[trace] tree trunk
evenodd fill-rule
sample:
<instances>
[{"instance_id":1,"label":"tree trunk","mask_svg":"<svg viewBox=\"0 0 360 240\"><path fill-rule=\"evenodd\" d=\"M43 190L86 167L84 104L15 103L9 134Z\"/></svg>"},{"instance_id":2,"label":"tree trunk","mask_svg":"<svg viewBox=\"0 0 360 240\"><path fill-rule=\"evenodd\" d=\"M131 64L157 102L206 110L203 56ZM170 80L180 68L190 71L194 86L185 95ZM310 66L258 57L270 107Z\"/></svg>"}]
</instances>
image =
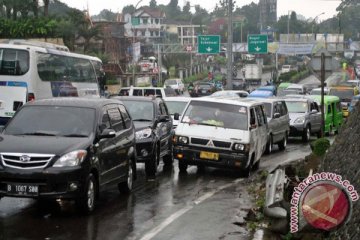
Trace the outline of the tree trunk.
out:
<instances>
[{"instance_id":1,"label":"tree trunk","mask_svg":"<svg viewBox=\"0 0 360 240\"><path fill-rule=\"evenodd\" d=\"M47 17L48 17L49 11L49 0L43 0L44 4L44 16Z\"/></svg>"}]
</instances>

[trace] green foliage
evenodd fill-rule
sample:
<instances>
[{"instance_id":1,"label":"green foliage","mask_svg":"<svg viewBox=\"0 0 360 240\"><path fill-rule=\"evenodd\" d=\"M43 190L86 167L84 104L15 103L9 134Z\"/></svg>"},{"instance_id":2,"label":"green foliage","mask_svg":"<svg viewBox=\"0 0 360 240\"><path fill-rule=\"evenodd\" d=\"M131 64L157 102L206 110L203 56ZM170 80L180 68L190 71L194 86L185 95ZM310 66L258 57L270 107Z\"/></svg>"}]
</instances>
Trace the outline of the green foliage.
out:
<instances>
[{"instance_id":1,"label":"green foliage","mask_svg":"<svg viewBox=\"0 0 360 240\"><path fill-rule=\"evenodd\" d=\"M106 81L106 85L115 85L119 84L119 81L116 79L109 79L107 80Z\"/></svg>"},{"instance_id":2,"label":"green foliage","mask_svg":"<svg viewBox=\"0 0 360 240\"><path fill-rule=\"evenodd\" d=\"M219 64L221 65L225 65L227 63L227 59L225 57L218 55L216 57L215 55L214 61Z\"/></svg>"},{"instance_id":3,"label":"green foliage","mask_svg":"<svg viewBox=\"0 0 360 240\"><path fill-rule=\"evenodd\" d=\"M320 138L311 143L313 152L316 156L324 156L327 150L330 146L330 141L326 138Z\"/></svg>"},{"instance_id":4,"label":"green foliage","mask_svg":"<svg viewBox=\"0 0 360 240\"><path fill-rule=\"evenodd\" d=\"M0 18L0 37L3 38L48 38L57 37L56 31L58 24L56 20L45 18L28 18L16 20L12 20Z\"/></svg>"},{"instance_id":5,"label":"green foliage","mask_svg":"<svg viewBox=\"0 0 360 240\"><path fill-rule=\"evenodd\" d=\"M207 73L206 72L202 72L204 73L201 73L194 75L188 77L183 80L185 81L183 82L188 83L201 80L205 79L207 77Z\"/></svg>"}]
</instances>

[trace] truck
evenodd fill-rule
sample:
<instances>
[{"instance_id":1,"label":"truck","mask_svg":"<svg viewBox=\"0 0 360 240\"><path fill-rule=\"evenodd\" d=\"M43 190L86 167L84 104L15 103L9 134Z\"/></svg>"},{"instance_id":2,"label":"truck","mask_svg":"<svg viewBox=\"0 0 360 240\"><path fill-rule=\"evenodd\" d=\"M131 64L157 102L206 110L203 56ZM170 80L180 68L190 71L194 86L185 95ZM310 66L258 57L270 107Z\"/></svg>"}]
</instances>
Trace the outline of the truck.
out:
<instances>
[{"instance_id":1,"label":"truck","mask_svg":"<svg viewBox=\"0 0 360 240\"><path fill-rule=\"evenodd\" d=\"M252 90L260 86L261 86L262 72L262 65L258 64L245 64L244 68L245 72L244 74L245 80L250 89L251 90Z\"/></svg>"}]
</instances>

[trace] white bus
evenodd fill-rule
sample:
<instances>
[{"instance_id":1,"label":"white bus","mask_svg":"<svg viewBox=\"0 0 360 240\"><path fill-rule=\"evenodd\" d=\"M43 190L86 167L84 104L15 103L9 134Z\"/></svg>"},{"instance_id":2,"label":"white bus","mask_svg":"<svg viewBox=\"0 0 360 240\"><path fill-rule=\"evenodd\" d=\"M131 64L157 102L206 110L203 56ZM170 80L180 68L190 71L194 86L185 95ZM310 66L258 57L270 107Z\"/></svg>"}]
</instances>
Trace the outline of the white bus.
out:
<instances>
[{"instance_id":1,"label":"white bus","mask_svg":"<svg viewBox=\"0 0 360 240\"><path fill-rule=\"evenodd\" d=\"M14 114L18 107L26 103L19 103L19 93L15 91L21 91L25 96L26 101L56 97L64 97L68 96L75 97L100 97L98 78L101 76L102 63L99 58L68 52L55 47L48 44L44 46L35 44L28 44L25 42L15 42L7 44L0 44L0 109L0 125L2 125ZM12 99L8 96L17 96L17 99ZM1 94L1 92L6 92L9 94ZM23 90L25 85L26 91Z\"/></svg>"}]
</instances>

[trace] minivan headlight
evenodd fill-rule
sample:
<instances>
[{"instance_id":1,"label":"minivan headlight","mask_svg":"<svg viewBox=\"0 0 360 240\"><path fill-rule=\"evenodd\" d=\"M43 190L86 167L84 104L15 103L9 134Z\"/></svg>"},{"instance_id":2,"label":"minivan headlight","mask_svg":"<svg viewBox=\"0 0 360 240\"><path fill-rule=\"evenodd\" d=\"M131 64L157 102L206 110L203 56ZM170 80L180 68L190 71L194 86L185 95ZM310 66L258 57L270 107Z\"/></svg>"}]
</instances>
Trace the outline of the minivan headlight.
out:
<instances>
[{"instance_id":1,"label":"minivan headlight","mask_svg":"<svg viewBox=\"0 0 360 240\"><path fill-rule=\"evenodd\" d=\"M188 144L189 142L189 138L184 136L179 136L178 138L178 142L182 144Z\"/></svg>"},{"instance_id":2,"label":"minivan headlight","mask_svg":"<svg viewBox=\"0 0 360 240\"><path fill-rule=\"evenodd\" d=\"M235 143L233 147L233 149L237 151L241 151L245 152L249 150L250 146L251 145L247 144Z\"/></svg>"},{"instance_id":3,"label":"minivan headlight","mask_svg":"<svg viewBox=\"0 0 360 240\"><path fill-rule=\"evenodd\" d=\"M82 163L86 156L87 155L87 151L85 150L78 150L66 154L61 157L54 163L53 167L67 167L78 166Z\"/></svg>"},{"instance_id":4,"label":"minivan headlight","mask_svg":"<svg viewBox=\"0 0 360 240\"><path fill-rule=\"evenodd\" d=\"M152 133L152 129L151 128L147 128L136 132L135 135L136 136L136 140L144 139L150 137Z\"/></svg>"},{"instance_id":5,"label":"minivan headlight","mask_svg":"<svg viewBox=\"0 0 360 240\"><path fill-rule=\"evenodd\" d=\"M305 117L301 117L297 118L294 122L296 124L304 124L305 120Z\"/></svg>"}]
</instances>

